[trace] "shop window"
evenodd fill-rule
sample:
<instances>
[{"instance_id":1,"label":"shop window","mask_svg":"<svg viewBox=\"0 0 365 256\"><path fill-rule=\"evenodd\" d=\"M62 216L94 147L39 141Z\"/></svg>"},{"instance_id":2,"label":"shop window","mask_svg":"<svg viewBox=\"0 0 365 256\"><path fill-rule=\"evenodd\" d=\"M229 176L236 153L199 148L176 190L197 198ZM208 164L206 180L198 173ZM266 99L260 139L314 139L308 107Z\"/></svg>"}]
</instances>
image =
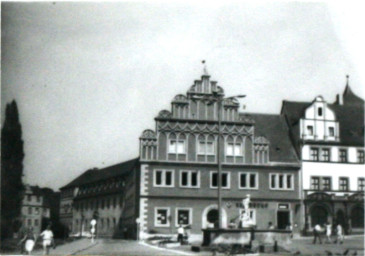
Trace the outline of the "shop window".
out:
<instances>
[{"instance_id":1,"label":"shop window","mask_svg":"<svg viewBox=\"0 0 365 256\"><path fill-rule=\"evenodd\" d=\"M192 210L190 207L189 209L183 208L177 208L176 211L176 221L175 225L177 226L181 225L180 224L184 226L193 224L192 223Z\"/></svg>"},{"instance_id":2,"label":"shop window","mask_svg":"<svg viewBox=\"0 0 365 256\"><path fill-rule=\"evenodd\" d=\"M364 150L358 150L357 153L358 163L364 163Z\"/></svg>"},{"instance_id":3,"label":"shop window","mask_svg":"<svg viewBox=\"0 0 365 256\"><path fill-rule=\"evenodd\" d=\"M359 178L358 179L358 190L361 191L365 191L365 178L361 178L363 177Z\"/></svg>"},{"instance_id":4,"label":"shop window","mask_svg":"<svg viewBox=\"0 0 365 256\"><path fill-rule=\"evenodd\" d=\"M293 181L294 176L292 174L272 173L270 175L270 181L269 181L271 190L272 189L279 190L291 190L294 188Z\"/></svg>"},{"instance_id":5,"label":"shop window","mask_svg":"<svg viewBox=\"0 0 365 256\"><path fill-rule=\"evenodd\" d=\"M327 162L331 161L330 160L330 153L329 149L323 149L321 150L322 154L322 159L320 160Z\"/></svg>"},{"instance_id":6,"label":"shop window","mask_svg":"<svg viewBox=\"0 0 365 256\"><path fill-rule=\"evenodd\" d=\"M256 211L253 209L249 209L248 212L249 210L249 214L251 221L252 219L253 224L256 224ZM244 211L244 209L239 209L239 216L242 216ZM243 226L244 222L243 224L242 222L242 228Z\"/></svg>"},{"instance_id":7,"label":"shop window","mask_svg":"<svg viewBox=\"0 0 365 256\"><path fill-rule=\"evenodd\" d=\"M309 135L313 135L313 126L312 125L308 125L307 128L307 134Z\"/></svg>"},{"instance_id":8,"label":"shop window","mask_svg":"<svg viewBox=\"0 0 365 256\"><path fill-rule=\"evenodd\" d=\"M347 177L340 177L339 180L339 190L342 191L348 191L349 189L349 178Z\"/></svg>"},{"instance_id":9,"label":"shop window","mask_svg":"<svg viewBox=\"0 0 365 256\"><path fill-rule=\"evenodd\" d=\"M310 160L315 161L319 161L319 152L318 148L310 148Z\"/></svg>"},{"instance_id":10,"label":"shop window","mask_svg":"<svg viewBox=\"0 0 365 256\"><path fill-rule=\"evenodd\" d=\"M180 173L180 186L183 187L198 188L200 185L200 172L198 171L185 170L181 170Z\"/></svg>"},{"instance_id":11,"label":"shop window","mask_svg":"<svg viewBox=\"0 0 365 256\"><path fill-rule=\"evenodd\" d=\"M347 150L345 149L340 149L339 152L339 161L343 163L347 162Z\"/></svg>"},{"instance_id":12,"label":"shop window","mask_svg":"<svg viewBox=\"0 0 365 256\"><path fill-rule=\"evenodd\" d=\"M242 153L242 144L240 143L227 143L226 150L226 155L229 156L240 156L244 155Z\"/></svg>"},{"instance_id":13,"label":"shop window","mask_svg":"<svg viewBox=\"0 0 365 256\"><path fill-rule=\"evenodd\" d=\"M239 188L242 189L257 189L258 187L258 174L256 173L245 172L241 172L240 174L239 172Z\"/></svg>"},{"instance_id":14,"label":"shop window","mask_svg":"<svg viewBox=\"0 0 365 256\"><path fill-rule=\"evenodd\" d=\"M155 208L155 218L154 223L156 227L166 227L170 226L170 208Z\"/></svg>"},{"instance_id":15,"label":"shop window","mask_svg":"<svg viewBox=\"0 0 365 256\"><path fill-rule=\"evenodd\" d=\"M226 172L222 172L221 175L221 188L225 188L226 189L230 188L230 173ZM210 188L217 188L218 186L218 174L216 171L212 171L210 174Z\"/></svg>"}]
</instances>

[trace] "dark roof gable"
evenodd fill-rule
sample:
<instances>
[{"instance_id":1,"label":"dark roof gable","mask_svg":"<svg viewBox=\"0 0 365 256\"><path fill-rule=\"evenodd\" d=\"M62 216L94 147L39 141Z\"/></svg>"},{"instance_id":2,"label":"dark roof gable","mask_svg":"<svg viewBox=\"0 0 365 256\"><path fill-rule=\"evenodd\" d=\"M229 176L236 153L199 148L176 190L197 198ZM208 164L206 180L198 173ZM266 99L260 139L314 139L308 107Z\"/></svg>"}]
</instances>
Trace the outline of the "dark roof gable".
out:
<instances>
[{"instance_id":1,"label":"dark roof gable","mask_svg":"<svg viewBox=\"0 0 365 256\"><path fill-rule=\"evenodd\" d=\"M87 170L75 179L66 185L60 188L61 189L69 188L79 186L85 184L92 183L97 181L110 179L110 178L122 176L127 174L135 168L139 163L139 158L135 158L122 163L121 163L101 169L95 169L97 168Z\"/></svg>"},{"instance_id":2,"label":"dark roof gable","mask_svg":"<svg viewBox=\"0 0 365 256\"><path fill-rule=\"evenodd\" d=\"M298 163L299 161L294 148L290 140L289 134L289 130L283 116L271 114L249 113L241 114L240 115L251 118L255 121L255 128L254 132L255 138L262 136L266 138L269 142L269 160L272 162Z\"/></svg>"}]
</instances>

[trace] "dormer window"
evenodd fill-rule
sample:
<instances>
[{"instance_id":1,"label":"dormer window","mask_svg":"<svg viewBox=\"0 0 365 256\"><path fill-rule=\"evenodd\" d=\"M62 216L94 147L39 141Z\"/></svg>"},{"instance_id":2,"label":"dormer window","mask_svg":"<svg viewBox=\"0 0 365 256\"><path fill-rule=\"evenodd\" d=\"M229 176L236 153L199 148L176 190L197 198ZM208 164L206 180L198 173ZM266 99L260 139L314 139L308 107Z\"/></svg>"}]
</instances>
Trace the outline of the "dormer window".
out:
<instances>
[{"instance_id":1,"label":"dormer window","mask_svg":"<svg viewBox=\"0 0 365 256\"><path fill-rule=\"evenodd\" d=\"M329 136L334 137L335 135L334 131L334 127L329 127Z\"/></svg>"},{"instance_id":2,"label":"dormer window","mask_svg":"<svg viewBox=\"0 0 365 256\"><path fill-rule=\"evenodd\" d=\"M318 110L318 116L322 116L322 107L319 107Z\"/></svg>"},{"instance_id":3,"label":"dormer window","mask_svg":"<svg viewBox=\"0 0 365 256\"><path fill-rule=\"evenodd\" d=\"M313 135L313 126L312 125L308 125L307 127L307 131L308 135Z\"/></svg>"}]
</instances>

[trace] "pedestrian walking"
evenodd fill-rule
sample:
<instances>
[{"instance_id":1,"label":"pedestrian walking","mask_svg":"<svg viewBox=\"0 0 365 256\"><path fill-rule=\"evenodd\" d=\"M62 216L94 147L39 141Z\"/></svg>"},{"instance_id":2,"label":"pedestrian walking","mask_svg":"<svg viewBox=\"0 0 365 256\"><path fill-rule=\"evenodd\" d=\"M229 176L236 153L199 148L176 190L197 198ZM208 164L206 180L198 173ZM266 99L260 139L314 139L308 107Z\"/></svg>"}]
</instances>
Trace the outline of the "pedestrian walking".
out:
<instances>
[{"instance_id":1,"label":"pedestrian walking","mask_svg":"<svg viewBox=\"0 0 365 256\"><path fill-rule=\"evenodd\" d=\"M313 242L313 244L315 244L317 240L317 238L319 239L319 243L322 244L320 232L321 234L322 230L322 229L320 225L318 224L316 224L313 230L314 237Z\"/></svg>"},{"instance_id":2,"label":"pedestrian walking","mask_svg":"<svg viewBox=\"0 0 365 256\"><path fill-rule=\"evenodd\" d=\"M339 222L338 225L336 227L336 233L337 235L335 243L336 243L340 242L338 243L342 244L344 240L343 228Z\"/></svg>"},{"instance_id":3,"label":"pedestrian walking","mask_svg":"<svg viewBox=\"0 0 365 256\"><path fill-rule=\"evenodd\" d=\"M44 255L48 255L49 253L50 247L52 246L53 242L53 231L52 233L51 229L49 224L46 229L39 235L42 236L43 240L43 245Z\"/></svg>"},{"instance_id":4,"label":"pedestrian walking","mask_svg":"<svg viewBox=\"0 0 365 256\"><path fill-rule=\"evenodd\" d=\"M332 226L330 222L327 222L326 227L326 235L327 241L328 243L332 243L331 239L332 231Z\"/></svg>"},{"instance_id":5,"label":"pedestrian walking","mask_svg":"<svg viewBox=\"0 0 365 256\"><path fill-rule=\"evenodd\" d=\"M29 256L32 252L35 244L36 238L33 231L33 227L29 227L25 233L23 239L22 237L21 243L22 248L21 250L23 254L24 250Z\"/></svg>"},{"instance_id":6,"label":"pedestrian walking","mask_svg":"<svg viewBox=\"0 0 365 256\"><path fill-rule=\"evenodd\" d=\"M180 224L177 230L178 236L178 240L177 238L178 242L182 245L183 244L184 234L185 234L184 227L183 228L182 224Z\"/></svg>"}]
</instances>

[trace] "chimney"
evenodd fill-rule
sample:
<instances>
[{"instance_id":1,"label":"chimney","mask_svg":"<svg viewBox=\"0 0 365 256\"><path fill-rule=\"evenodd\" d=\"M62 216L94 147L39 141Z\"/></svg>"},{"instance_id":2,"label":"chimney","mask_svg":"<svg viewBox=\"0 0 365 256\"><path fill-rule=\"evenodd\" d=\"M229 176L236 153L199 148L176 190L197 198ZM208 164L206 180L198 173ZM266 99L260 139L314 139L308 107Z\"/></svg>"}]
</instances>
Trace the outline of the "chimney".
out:
<instances>
[{"instance_id":1,"label":"chimney","mask_svg":"<svg viewBox=\"0 0 365 256\"><path fill-rule=\"evenodd\" d=\"M341 97L339 93L338 95L337 93L336 98L335 104L338 105L342 105L343 103L341 99Z\"/></svg>"}]
</instances>

